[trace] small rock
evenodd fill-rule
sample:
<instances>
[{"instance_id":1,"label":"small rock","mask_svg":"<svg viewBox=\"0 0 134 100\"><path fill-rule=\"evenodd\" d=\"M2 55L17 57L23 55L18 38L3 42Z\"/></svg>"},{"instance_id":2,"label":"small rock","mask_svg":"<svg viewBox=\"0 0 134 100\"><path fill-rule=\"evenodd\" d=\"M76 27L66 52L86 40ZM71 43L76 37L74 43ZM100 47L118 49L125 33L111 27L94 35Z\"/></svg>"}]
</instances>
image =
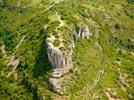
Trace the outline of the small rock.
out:
<instances>
[{"instance_id":1,"label":"small rock","mask_svg":"<svg viewBox=\"0 0 134 100\"><path fill-rule=\"evenodd\" d=\"M49 82L52 86L53 91L60 94L63 94L61 90L60 81L60 79L51 78L50 77Z\"/></svg>"},{"instance_id":2,"label":"small rock","mask_svg":"<svg viewBox=\"0 0 134 100\"><path fill-rule=\"evenodd\" d=\"M90 32L88 27L86 26L81 28L80 29L78 35L78 37L87 38L88 40L91 35L92 37L92 33Z\"/></svg>"},{"instance_id":3,"label":"small rock","mask_svg":"<svg viewBox=\"0 0 134 100\"><path fill-rule=\"evenodd\" d=\"M110 19L110 15L106 13L103 13L102 16L107 19Z\"/></svg>"},{"instance_id":4,"label":"small rock","mask_svg":"<svg viewBox=\"0 0 134 100\"><path fill-rule=\"evenodd\" d=\"M8 65L12 65L13 67L13 71L16 69L19 64L19 59L15 59L15 56L12 56L8 64Z\"/></svg>"},{"instance_id":5,"label":"small rock","mask_svg":"<svg viewBox=\"0 0 134 100\"><path fill-rule=\"evenodd\" d=\"M70 69L61 69L57 68L53 70L55 71L52 73L52 77L54 78L58 78L62 77L65 73L68 73Z\"/></svg>"},{"instance_id":6,"label":"small rock","mask_svg":"<svg viewBox=\"0 0 134 100\"><path fill-rule=\"evenodd\" d=\"M55 78L59 78L63 75L62 74L61 72L55 72L55 70L52 74L52 77Z\"/></svg>"},{"instance_id":7,"label":"small rock","mask_svg":"<svg viewBox=\"0 0 134 100\"><path fill-rule=\"evenodd\" d=\"M130 55L134 56L134 52L129 52Z\"/></svg>"},{"instance_id":8,"label":"small rock","mask_svg":"<svg viewBox=\"0 0 134 100\"><path fill-rule=\"evenodd\" d=\"M52 36L47 38L47 42L48 41L52 43L56 40L54 39L56 39L54 35L52 35Z\"/></svg>"},{"instance_id":9,"label":"small rock","mask_svg":"<svg viewBox=\"0 0 134 100\"><path fill-rule=\"evenodd\" d=\"M115 64L119 64L117 65L121 66L121 62L119 61L115 61Z\"/></svg>"},{"instance_id":10,"label":"small rock","mask_svg":"<svg viewBox=\"0 0 134 100\"><path fill-rule=\"evenodd\" d=\"M92 12L91 11L90 16L95 17L96 15L96 13Z\"/></svg>"}]
</instances>

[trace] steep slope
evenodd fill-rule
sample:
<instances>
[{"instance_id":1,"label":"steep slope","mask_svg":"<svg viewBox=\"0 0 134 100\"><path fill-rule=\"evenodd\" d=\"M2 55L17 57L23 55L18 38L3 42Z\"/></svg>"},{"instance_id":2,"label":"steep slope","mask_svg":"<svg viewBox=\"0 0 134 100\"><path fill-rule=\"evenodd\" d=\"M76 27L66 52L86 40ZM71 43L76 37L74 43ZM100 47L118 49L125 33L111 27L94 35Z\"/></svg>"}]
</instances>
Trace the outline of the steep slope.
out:
<instances>
[{"instance_id":1,"label":"steep slope","mask_svg":"<svg viewBox=\"0 0 134 100\"><path fill-rule=\"evenodd\" d=\"M1 48L0 55L0 97L2 100L9 99L26 99L30 100L35 99L35 100L39 99L70 100L70 99L75 100L75 99L79 100L100 99L104 100L111 99L120 99L129 100L134 98L134 85L133 87L134 79L134 20L134 6L133 0L110 0L112 1L104 0L46 0L0 0L0 47ZM63 53L69 50L73 50L73 54L71 55L73 62L73 67L69 73L65 74L62 78L63 82L60 84L65 94L61 95L52 92L52 88L48 81L53 70L52 63L47 53L48 47L48 43L52 44L53 46L57 48ZM75 42L78 41L73 49L74 45L72 42L75 31L77 33L84 27L88 27L88 29L92 35L88 39L78 38L75 37Z\"/></svg>"}]
</instances>

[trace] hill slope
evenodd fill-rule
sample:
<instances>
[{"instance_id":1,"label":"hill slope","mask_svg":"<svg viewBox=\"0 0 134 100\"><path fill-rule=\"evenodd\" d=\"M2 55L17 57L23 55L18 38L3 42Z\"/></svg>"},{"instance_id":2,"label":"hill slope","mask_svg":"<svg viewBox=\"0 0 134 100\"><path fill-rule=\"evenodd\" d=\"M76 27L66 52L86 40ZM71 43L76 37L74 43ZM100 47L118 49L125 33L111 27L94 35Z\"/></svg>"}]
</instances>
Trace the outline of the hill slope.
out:
<instances>
[{"instance_id":1,"label":"hill slope","mask_svg":"<svg viewBox=\"0 0 134 100\"><path fill-rule=\"evenodd\" d=\"M112 1L104 0L46 0L1 0L0 3L0 47L1 48L0 55L0 96L1 100L10 99L25 99L30 100L35 99L35 100L43 98L44 99L51 99L58 100L63 99L71 100L69 99L76 100L74 99L80 100L99 99L103 100L112 99L120 99L129 100L134 98L134 85L133 87L134 79L134 4L133 0L110 0ZM72 31L70 31L70 27L76 30L85 25L89 28L93 35L88 39L79 39L74 49L73 64L73 69L64 77L64 81L62 84L63 88L65 91L64 95L60 95L53 92L51 87L48 83L48 79L52 70L51 65L48 60L47 53L46 38L52 35L56 36L56 41L53 46L57 46L61 51L67 50L70 44L70 40L72 35ZM59 43L63 43L63 48Z\"/></svg>"}]
</instances>

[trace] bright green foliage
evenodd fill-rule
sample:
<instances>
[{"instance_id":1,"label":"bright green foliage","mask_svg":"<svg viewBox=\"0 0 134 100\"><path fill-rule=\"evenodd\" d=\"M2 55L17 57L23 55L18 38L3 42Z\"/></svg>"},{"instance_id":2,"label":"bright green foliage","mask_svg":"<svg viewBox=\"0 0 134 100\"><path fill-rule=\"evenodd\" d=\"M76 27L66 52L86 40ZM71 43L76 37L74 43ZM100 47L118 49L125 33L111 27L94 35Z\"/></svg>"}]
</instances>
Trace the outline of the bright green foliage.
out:
<instances>
[{"instance_id":1,"label":"bright green foliage","mask_svg":"<svg viewBox=\"0 0 134 100\"><path fill-rule=\"evenodd\" d=\"M3 100L15 99L24 100L37 100L38 92L40 92L40 95L46 98L46 100L57 99L62 98L63 100L67 98L69 100L90 100L98 99L102 100L109 99L105 91L108 87L116 92L116 96L112 96L115 98L130 100L134 98L134 33L134 5L133 0L62 0L0 0L0 47L1 49L4 44L5 46L6 55L0 50L0 99ZM70 40L72 39L72 34L70 30L70 27L74 26L77 32L81 26L86 24L94 35L88 40L83 39L79 39L74 50L74 55L73 60L74 66L68 77L72 78L67 82L63 83L67 88L66 94L62 96L54 93L51 90L51 88L48 83L49 74L51 73L52 69L47 57L46 48L46 37L53 35L57 38L54 45L57 46L61 44L59 38L63 38L64 47L60 47L61 50L66 50L70 44ZM15 53L16 57L21 61L15 72L8 77L8 75L12 70L12 66L8 66L9 58ZM122 89L121 84L119 77L120 76L120 72L127 75L127 82L128 86L124 86L126 91ZM56 16L57 11L61 19L66 25L59 28L55 31L56 28L60 23ZM104 74L100 75L100 80L92 88L92 86L97 78L100 70L104 70ZM16 47L24 36L25 37L20 46L17 49Z\"/></svg>"}]
</instances>

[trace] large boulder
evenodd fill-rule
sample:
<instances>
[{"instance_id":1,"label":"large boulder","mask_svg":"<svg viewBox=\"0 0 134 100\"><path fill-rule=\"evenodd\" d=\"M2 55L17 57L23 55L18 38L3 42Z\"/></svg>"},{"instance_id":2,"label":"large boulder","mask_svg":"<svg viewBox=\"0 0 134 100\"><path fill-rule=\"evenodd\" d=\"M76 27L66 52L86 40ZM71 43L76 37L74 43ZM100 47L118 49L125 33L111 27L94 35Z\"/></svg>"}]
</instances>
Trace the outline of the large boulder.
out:
<instances>
[{"instance_id":1,"label":"large boulder","mask_svg":"<svg viewBox=\"0 0 134 100\"><path fill-rule=\"evenodd\" d=\"M70 51L66 51L63 53L59 48L55 47L51 44L48 44L47 52L48 56L48 58L54 70L53 74L52 75L57 78L57 77L61 77L64 73L68 72L72 65L72 50Z\"/></svg>"}]
</instances>

